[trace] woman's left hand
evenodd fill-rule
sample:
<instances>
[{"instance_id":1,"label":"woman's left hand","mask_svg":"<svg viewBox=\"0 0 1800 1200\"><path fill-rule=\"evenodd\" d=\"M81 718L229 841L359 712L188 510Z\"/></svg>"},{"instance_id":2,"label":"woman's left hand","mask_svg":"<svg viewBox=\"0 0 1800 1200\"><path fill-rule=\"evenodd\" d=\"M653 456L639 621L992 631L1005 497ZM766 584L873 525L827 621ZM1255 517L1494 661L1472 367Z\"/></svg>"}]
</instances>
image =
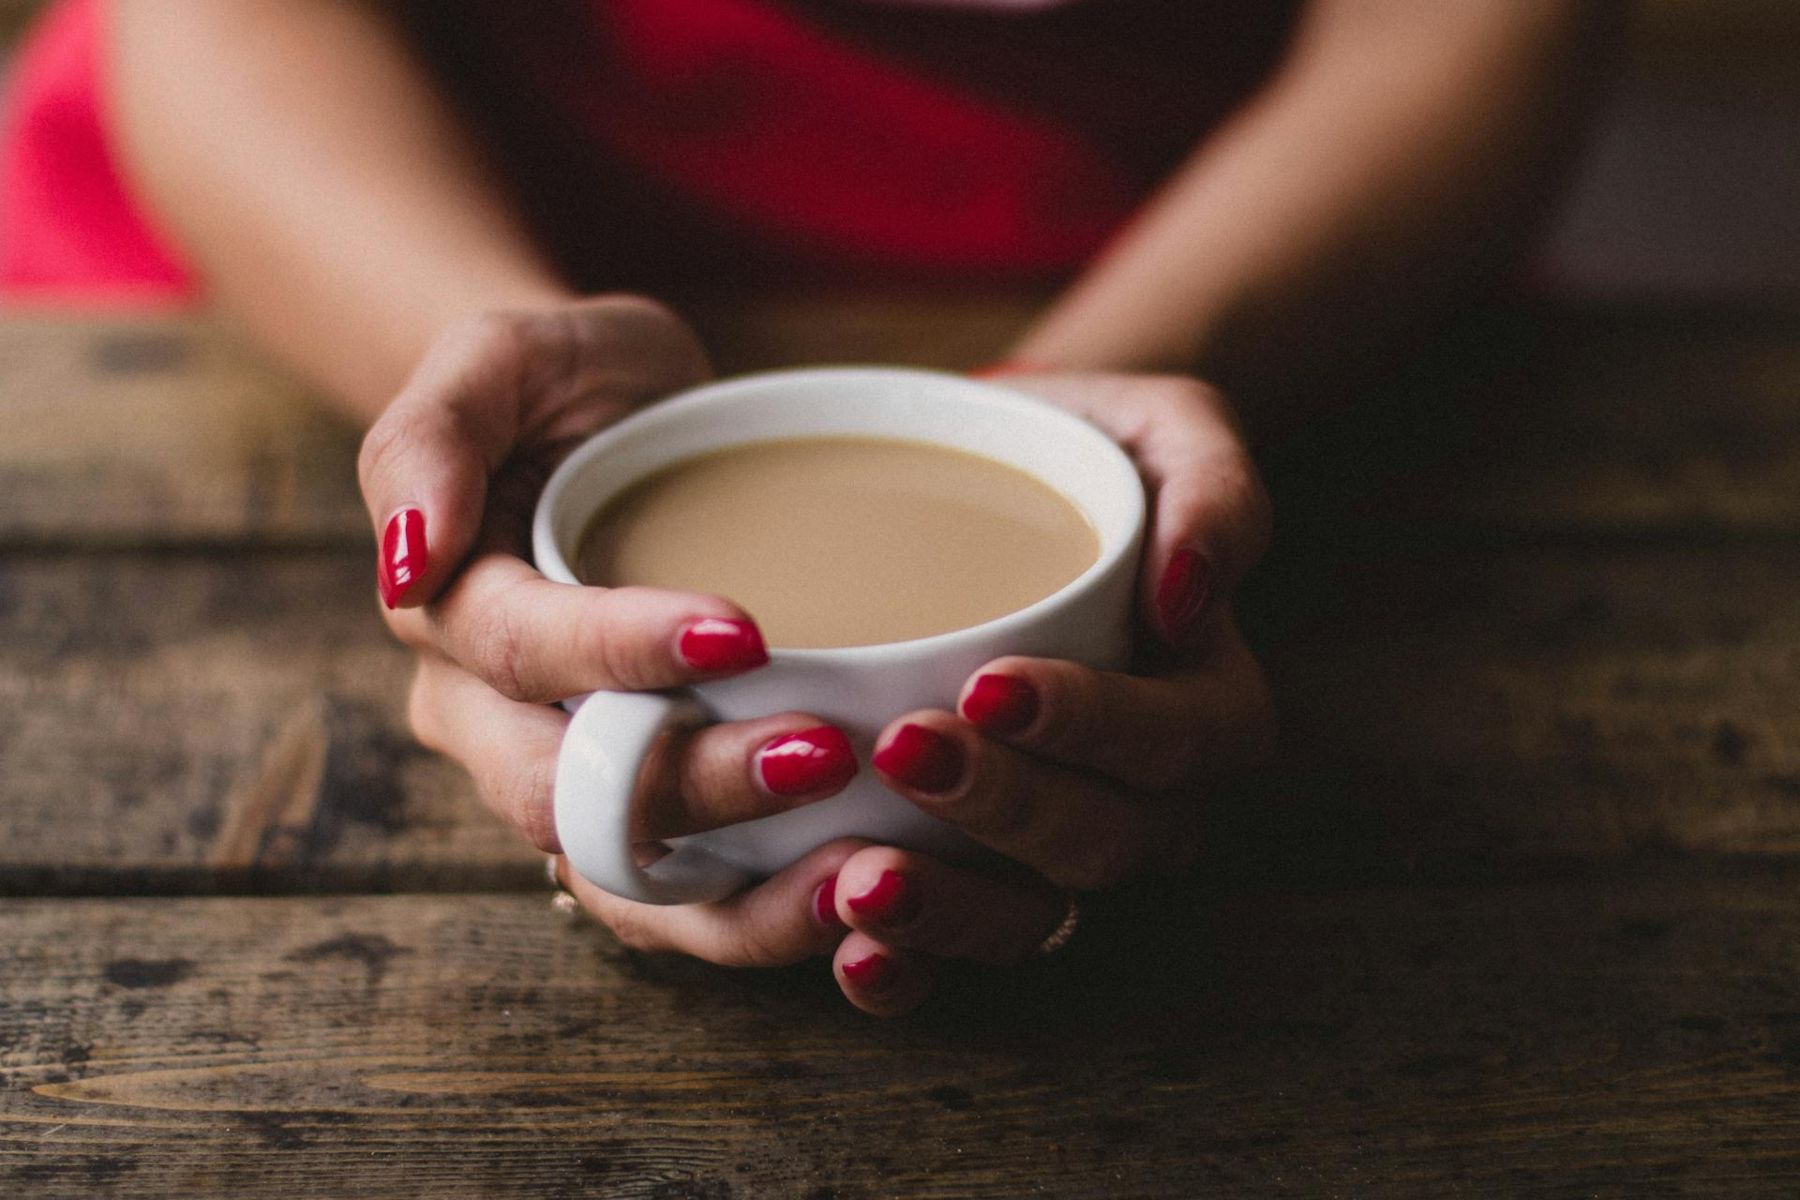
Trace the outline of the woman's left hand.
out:
<instances>
[{"instance_id":1,"label":"woman's left hand","mask_svg":"<svg viewBox=\"0 0 1800 1200\"><path fill-rule=\"evenodd\" d=\"M964 684L956 713L927 709L900 716L882 732L872 764L887 784L915 804L1031 870L1006 879L953 867L889 846L860 849L840 865L832 891L837 915L851 930L834 955L837 978L850 1000L871 1013L893 1013L914 1006L929 990L935 958L1002 963L1026 959L1063 920L1072 891L1106 888L1140 871L1186 867L1200 850L1202 806L1208 784L1261 763L1272 752L1276 726L1264 676L1234 622L1229 593L1265 549L1269 536L1268 501L1222 396L1206 384L1180 377L1075 375L1010 377L1007 384L1084 416L1125 446L1145 480L1151 506L1139 586L1142 633L1133 674L1090 669L1062 660L1005 657L984 665Z\"/></svg>"}]
</instances>

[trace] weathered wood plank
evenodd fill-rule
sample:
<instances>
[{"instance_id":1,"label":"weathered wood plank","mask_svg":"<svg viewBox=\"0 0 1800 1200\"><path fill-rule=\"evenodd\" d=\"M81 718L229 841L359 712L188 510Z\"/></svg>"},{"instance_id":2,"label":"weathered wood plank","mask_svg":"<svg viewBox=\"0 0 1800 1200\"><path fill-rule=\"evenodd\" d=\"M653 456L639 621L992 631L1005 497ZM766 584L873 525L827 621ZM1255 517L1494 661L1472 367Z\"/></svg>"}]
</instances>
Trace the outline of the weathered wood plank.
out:
<instances>
[{"instance_id":1,"label":"weathered wood plank","mask_svg":"<svg viewBox=\"0 0 1800 1200\"><path fill-rule=\"evenodd\" d=\"M0 806L8 813L8 836L0 851L0 889L12 891L159 888L483 887L530 884L542 876L531 852L477 805L460 770L413 745L400 720L411 661L377 617L367 553L340 552L282 556L44 556L0 559Z\"/></svg>"},{"instance_id":2,"label":"weathered wood plank","mask_svg":"<svg viewBox=\"0 0 1800 1200\"><path fill-rule=\"evenodd\" d=\"M1648 310L1584 311L1550 307L1488 314L1465 323L1389 389L1397 399L1363 415L1354 407L1328 431L1335 437L1345 424L1366 426L1335 451L1370 450L1368 458L1339 465L1368 473L1372 500L1389 520L1434 523L1525 537L1570 532L1635 536L1671 534L1800 535L1800 318L1793 313Z\"/></svg>"},{"instance_id":3,"label":"weathered wood plank","mask_svg":"<svg viewBox=\"0 0 1800 1200\"><path fill-rule=\"evenodd\" d=\"M9 902L0 908L9 941L0 984L0 1178L7 1193L37 1197L241 1195L852 1197L1310 1195L1791 1196L1800 1185L1800 881L1789 872L1731 880L1676 874L1485 888L1378 889L1299 897L1173 897L1104 915L1057 966L961 978L917 1019L883 1025L848 1011L817 964L772 975L624 955L603 932L554 920L539 896Z\"/></svg>"},{"instance_id":4,"label":"weathered wood plank","mask_svg":"<svg viewBox=\"0 0 1800 1200\"><path fill-rule=\"evenodd\" d=\"M360 544L371 537L355 483L356 431L225 333L203 319L157 317L80 320L14 316L0 321L0 428L0 545L169 545L246 540L264 544ZM687 306L715 349L721 369L732 372L817 360L911 361L962 368L990 358L1031 311L1024 301L902 298L848 304L810 297L699 301Z\"/></svg>"},{"instance_id":5,"label":"weathered wood plank","mask_svg":"<svg viewBox=\"0 0 1800 1200\"><path fill-rule=\"evenodd\" d=\"M1778 315L1701 317L1682 312L1583 312L1552 309L1496 312L1477 319L1386 392L1399 398L1385 407L1364 396L1322 439L1390 513L1412 522L1450 522L1512 534L1574 529L1635 534L1675 529L1793 534L1800 526L1800 322ZM0 424L0 544L152 545L221 542L362 544L369 536L354 485L355 433L202 321L157 319L80 323L41 318L0 321ZM688 306L727 372L819 361L896 361L962 369L994 356L1031 312L1028 298L774 297L699 300ZM1347 486L1327 472L1320 487Z\"/></svg>"},{"instance_id":6,"label":"weathered wood plank","mask_svg":"<svg viewBox=\"0 0 1800 1200\"><path fill-rule=\"evenodd\" d=\"M1681 852L1793 854L1800 846L1800 558L1785 548L1588 550L1581 548L1428 551L1359 544L1334 557L1277 555L1247 602L1284 702L1288 743L1280 767L1217 797L1219 870L1314 877L1332 870L1459 869L1523 858ZM401 717L409 664L376 616L364 552L278 556L41 555L0 561L0 794L10 831L0 847L0 891L532 887L538 879L531 853L478 807L459 771L411 744Z\"/></svg>"},{"instance_id":7,"label":"weathered wood plank","mask_svg":"<svg viewBox=\"0 0 1800 1200\"><path fill-rule=\"evenodd\" d=\"M164 318L83 321L13 318L0 322L0 428L0 544L158 545L257 538L289 542L354 541L371 539L355 480L356 433L324 412L307 395L200 320Z\"/></svg>"},{"instance_id":8,"label":"weathered wood plank","mask_svg":"<svg viewBox=\"0 0 1800 1200\"><path fill-rule=\"evenodd\" d=\"M1658 852L1793 854L1800 846L1800 570L1792 547L1597 549L1580 546L1415 550L1396 558L1367 541L1333 549L1328 557L1277 556L1249 599L1284 711L1286 751L1277 769L1223 804L1233 824L1265 822L1269 800L1364 833L1327 853L1383 842L1414 863L1471 865L1474 859Z\"/></svg>"}]
</instances>

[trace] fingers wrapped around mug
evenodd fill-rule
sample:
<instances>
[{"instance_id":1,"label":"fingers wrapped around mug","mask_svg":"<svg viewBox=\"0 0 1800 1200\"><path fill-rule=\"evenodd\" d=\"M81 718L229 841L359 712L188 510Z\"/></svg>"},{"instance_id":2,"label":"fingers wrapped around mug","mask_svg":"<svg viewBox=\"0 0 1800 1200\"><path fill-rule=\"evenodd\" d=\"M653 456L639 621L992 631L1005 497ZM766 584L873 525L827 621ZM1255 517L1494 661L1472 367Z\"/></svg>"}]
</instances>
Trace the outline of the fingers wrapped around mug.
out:
<instances>
[{"instance_id":1,"label":"fingers wrapped around mug","mask_svg":"<svg viewBox=\"0 0 1800 1200\"><path fill-rule=\"evenodd\" d=\"M812 900L818 891L864 843L843 840L820 847L772 877L725 900L704 904L674 905L641 904L605 892L570 870L565 859L556 860L557 881L626 945L641 952L686 954L726 967L771 967L788 965L832 953L846 937L843 926L822 918Z\"/></svg>"},{"instance_id":2,"label":"fingers wrapped around mug","mask_svg":"<svg viewBox=\"0 0 1800 1200\"><path fill-rule=\"evenodd\" d=\"M937 957L993 965L1010 965L1030 958L1068 914L1066 893L1038 878L1024 875L1004 878L951 866L932 857L889 846L871 846L856 852L841 866L832 887L832 910L847 926L883 944Z\"/></svg>"},{"instance_id":3,"label":"fingers wrapped around mug","mask_svg":"<svg viewBox=\"0 0 1800 1200\"><path fill-rule=\"evenodd\" d=\"M1128 449L1153 501L1141 563L1138 593L1144 622L1166 642L1185 649L1201 641L1239 580L1253 567L1270 542L1270 503L1225 396L1201 380L1173 375L1075 374L1008 374L1003 384L1084 416Z\"/></svg>"},{"instance_id":4,"label":"fingers wrapped around mug","mask_svg":"<svg viewBox=\"0 0 1800 1200\"><path fill-rule=\"evenodd\" d=\"M805 713L783 713L750 721L706 726L673 736L646 775L647 785L633 807L634 838L646 844L734 824L794 808L842 791L857 771L855 756L843 731ZM421 742L456 759L469 771L484 801L539 848L551 853L559 849L553 813L553 792L558 754L568 718L559 709L509 701L443 658L422 658L410 700L410 723Z\"/></svg>"},{"instance_id":5,"label":"fingers wrapped around mug","mask_svg":"<svg viewBox=\"0 0 1800 1200\"><path fill-rule=\"evenodd\" d=\"M547 703L596 690L635 691L673 687L753 670L769 660L758 625L741 608L722 598L659 589L583 587L552 582L518 557L493 552L474 559L434 604L389 613L389 625L411 646L458 663L509 700Z\"/></svg>"},{"instance_id":6,"label":"fingers wrapped around mug","mask_svg":"<svg viewBox=\"0 0 1800 1200\"><path fill-rule=\"evenodd\" d=\"M1061 890L1023 872L1007 879L954 867L927 856L888 846L870 846L857 850L841 864L829 887L829 908L850 931L834 953L834 975L849 1002L874 1015L893 1016L912 1010L928 996L946 959L993 965L1012 965L1033 956L1069 914L1067 899Z\"/></svg>"},{"instance_id":7,"label":"fingers wrapped around mug","mask_svg":"<svg viewBox=\"0 0 1800 1200\"><path fill-rule=\"evenodd\" d=\"M1150 804L1122 784L1094 772L1041 759L982 736L971 724L949 713L921 709L888 726L879 740L871 764L886 783L926 812L956 826L976 840L1033 869L1058 886L1084 890L1110 886L1138 871L1155 852L1159 864L1172 855L1188 857L1197 838L1188 820L1193 804Z\"/></svg>"},{"instance_id":8,"label":"fingers wrapped around mug","mask_svg":"<svg viewBox=\"0 0 1800 1200\"><path fill-rule=\"evenodd\" d=\"M447 585L477 542L491 475L550 430L565 437L596 429L646 401L699 382L711 373L705 353L692 332L666 308L644 297L609 295L540 309L476 314L454 322L436 339L406 384L369 431L359 457L359 478L379 544L377 580L381 601L388 610L428 603Z\"/></svg>"},{"instance_id":9,"label":"fingers wrapped around mug","mask_svg":"<svg viewBox=\"0 0 1800 1200\"><path fill-rule=\"evenodd\" d=\"M846 998L859 1009L872 1015L888 1017L902 1015L916 1007L928 996L936 981L939 965L929 956L884 942L861 932L852 932L842 938L833 955L833 974Z\"/></svg>"},{"instance_id":10,"label":"fingers wrapped around mug","mask_svg":"<svg viewBox=\"0 0 1800 1200\"><path fill-rule=\"evenodd\" d=\"M1162 792L1216 779L1259 766L1273 753L1275 728L1272 698L1259 664L1231 625L1224 636L1213 639L1205 656L1163 676L1140 676L1088 668L1068 661L1010 656L994 660L977 670L965 683L957 707L962 717L986 736L1045 760L1091 771L1141 791Z\"/></svg>"}]
</instances>

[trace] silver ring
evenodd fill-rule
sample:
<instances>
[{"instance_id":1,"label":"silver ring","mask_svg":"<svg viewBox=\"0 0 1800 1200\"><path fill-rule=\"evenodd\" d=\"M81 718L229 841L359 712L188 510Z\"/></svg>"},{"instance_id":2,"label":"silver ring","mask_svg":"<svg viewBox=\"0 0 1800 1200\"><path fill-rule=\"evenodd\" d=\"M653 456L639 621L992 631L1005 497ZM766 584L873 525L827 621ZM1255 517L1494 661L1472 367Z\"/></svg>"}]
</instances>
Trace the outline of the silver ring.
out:
<instances>
[{"instance_id":1,"label":"silver ring","mask_svg":"<svg viewBox=\"0 0 1800 1200\"><path fill-rule=\"evenodd\" d=\"M1036 954L1041 957L1053 955L1064 948L1074 936L1080 921L1080 908L1075 892L1065 889L1064 895L1067 907L1064 917L1054 930L1049 934L1036 950Z\"/></svg>"}]
</instances>

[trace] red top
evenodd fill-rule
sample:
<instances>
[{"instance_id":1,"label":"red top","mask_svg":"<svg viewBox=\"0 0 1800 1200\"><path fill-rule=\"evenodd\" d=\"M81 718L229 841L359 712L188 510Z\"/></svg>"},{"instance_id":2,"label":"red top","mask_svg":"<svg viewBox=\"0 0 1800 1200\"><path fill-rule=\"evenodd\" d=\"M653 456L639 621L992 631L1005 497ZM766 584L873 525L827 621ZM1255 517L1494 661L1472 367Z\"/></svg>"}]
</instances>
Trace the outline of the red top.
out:
<instances>
[{"instance_id":1,"label":"red top","mask_svg":"<svg viewBox=\"0 0 1800 1200\"><path fill-rule=\"evenodd\" d=\"M1174 163L1261 78L1278 54L1294 9L1271 0L1089 0L1043 11L1017 12L831 0L417 0L400 8L433 67L495 149L535 223L575 276L613 287L681 265L711 276L781 269L783 273L1042 277L1066 272L1091 255ZM16 59L0 142L0 290L11 299L182 300L197 291L194 276L143 216L114 157L100 55L104 0L59 0Z\"/></svg>"}]
</instances>

